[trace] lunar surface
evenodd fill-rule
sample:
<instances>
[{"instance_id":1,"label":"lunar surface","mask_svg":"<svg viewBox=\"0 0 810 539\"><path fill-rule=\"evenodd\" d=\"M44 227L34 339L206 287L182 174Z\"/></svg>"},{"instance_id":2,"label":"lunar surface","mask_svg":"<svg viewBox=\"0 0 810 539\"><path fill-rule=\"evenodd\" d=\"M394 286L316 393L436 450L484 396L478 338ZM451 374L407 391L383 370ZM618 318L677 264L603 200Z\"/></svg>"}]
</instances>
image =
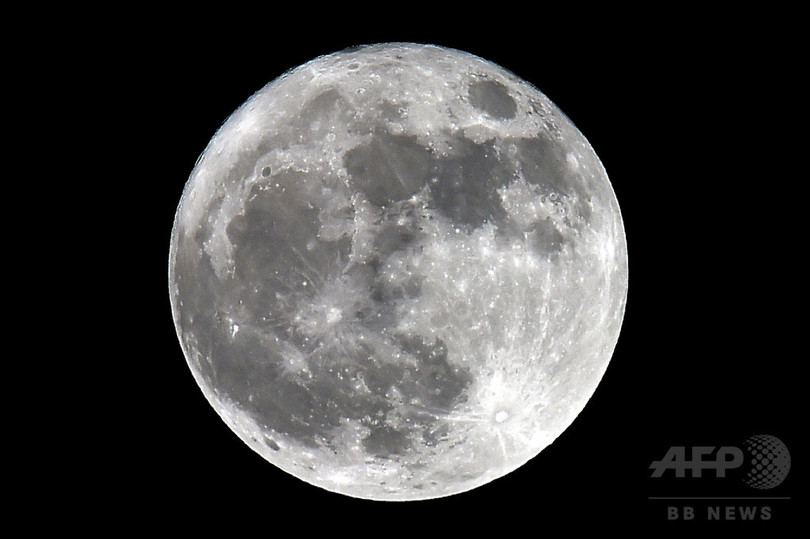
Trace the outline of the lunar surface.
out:
<instances>
[{"instance_id":1,"label":"lunar surface","mask_svg":"<svg viewBox=\"0 0 810 539\"><path fill-rule=\"evenodd\" d=\"M234 113L211 140L190 176L176 214L169 256L169 289L177 333L190 369L210 404L244 442L273 464L308 483L349 496L380 500L413 500L440 497L470 490L515 470L550 444L580 413L605 373L620 331L627 291L627 254L620 211L607 175L588 142L563 113L533 86L495 64L461 51L416 44L384 44L349 50L315 59L269 83Z\"/></svg>"}]
</instances>

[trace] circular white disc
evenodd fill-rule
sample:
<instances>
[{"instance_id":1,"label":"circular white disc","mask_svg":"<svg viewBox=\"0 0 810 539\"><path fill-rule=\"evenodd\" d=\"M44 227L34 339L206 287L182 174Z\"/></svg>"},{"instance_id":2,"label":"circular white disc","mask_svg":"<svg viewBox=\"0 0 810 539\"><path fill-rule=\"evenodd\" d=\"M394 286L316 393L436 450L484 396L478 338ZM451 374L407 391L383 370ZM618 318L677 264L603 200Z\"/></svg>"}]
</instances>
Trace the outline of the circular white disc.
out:
<instances>
[{"instance_id":1,"label":"circular white disc","mask_svg":"<svg viewBox=\"0 0 810 539\"><path fill-rule=\"evenodd\" d=\"M211 404L242 440L276 466L316 486L355 497L385 500L426 499L466 491L511 472L539 453L570 425L595 390L607 366L620 331L627 289L627 255L620 210L605 172L585 138L543 93L508 71L470 54L434 46L384 43L318 58L269 83L235 112L215 135L191 174L177 212L170 249L169 286L177 332L192 373Z\"/></svg>"}]
</instances>

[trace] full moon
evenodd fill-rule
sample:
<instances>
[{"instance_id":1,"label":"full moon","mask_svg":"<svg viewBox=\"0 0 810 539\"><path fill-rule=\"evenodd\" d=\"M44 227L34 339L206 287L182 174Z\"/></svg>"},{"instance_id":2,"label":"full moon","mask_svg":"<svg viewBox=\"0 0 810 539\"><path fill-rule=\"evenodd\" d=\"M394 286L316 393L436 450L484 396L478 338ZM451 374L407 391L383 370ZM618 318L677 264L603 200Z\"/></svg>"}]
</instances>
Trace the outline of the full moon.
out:
<instances>
[{"instance_id":1,"label":"full moon","mask_svg":"<svg viewBox=\"0 0 810 539\"><path fill-rule=\"evenodd\" d=\"M188 180L175 217L169 253L169 291L176 330L190 370L209 403L239 437L272 464L312 485L353 497L378 500L416 500L448 496L473 489L516 470L554 441L576 418L598 386L615 348L624 314L628 277L626 244L620 210L606 172L586 139L560 110L534 86L493 63L461 51L421 44L393 43L356 48L317 58L268 83L228 118L204 150Z\"/></svg>"}]
</instances>

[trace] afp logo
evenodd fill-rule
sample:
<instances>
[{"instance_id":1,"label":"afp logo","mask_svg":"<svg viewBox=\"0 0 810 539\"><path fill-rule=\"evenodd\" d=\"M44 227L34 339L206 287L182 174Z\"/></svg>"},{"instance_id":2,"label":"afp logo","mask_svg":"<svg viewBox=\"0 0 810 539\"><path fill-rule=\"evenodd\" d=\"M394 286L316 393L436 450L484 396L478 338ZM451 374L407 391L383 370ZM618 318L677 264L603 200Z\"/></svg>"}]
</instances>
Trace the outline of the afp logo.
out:
<instances>
[{"instance_id":1,"label":"afp logo","mask_svg":"<svg viewBox=\"0 0 810 539\"><path fill-rule=\"evenodd\" d=\"M650 466L653 478L660 478L670 469L676 478L685 478L688 470L692 477L703 477L703 472L713 473L715 477L724 478L727 471L742 468L744 484L756 489L771 489L782 483L790 470L790 453L782 441L772 435L755 435L744 441L742 447L730 446L692 446L687 456L687 446L672 446L661 460L654 461Z\"/></svg>"}]
</instances>

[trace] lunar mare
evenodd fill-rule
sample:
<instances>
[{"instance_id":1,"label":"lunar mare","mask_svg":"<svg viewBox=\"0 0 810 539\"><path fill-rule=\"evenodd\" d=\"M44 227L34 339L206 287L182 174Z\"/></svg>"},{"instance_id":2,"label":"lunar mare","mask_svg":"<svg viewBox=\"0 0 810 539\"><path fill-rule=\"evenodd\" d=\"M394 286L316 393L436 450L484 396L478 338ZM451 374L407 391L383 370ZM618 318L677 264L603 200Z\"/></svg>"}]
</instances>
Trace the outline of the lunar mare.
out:
<instances>
[{"instance_id":1,"label":"lunar mare","mask_svg":"<svg viewBox=\"0 0 810 539\"><path fill-rule=\"evenodd\" d=\"M627 289L627 253L620 211L607 175L588 142L554 104L533 86L490 62L460 51L416 44L383 44L320 57L272 81L240 107L217 132L193 169L176 214L169 256L169 288L176 329L190 369L209 402L242 440L274 465L311 484L349 496L381 500L413 500L445 496L469 490L507 474L538 454L572 423L595 390L613 353L622 321Z\"/></svg>"}]
</instances>

